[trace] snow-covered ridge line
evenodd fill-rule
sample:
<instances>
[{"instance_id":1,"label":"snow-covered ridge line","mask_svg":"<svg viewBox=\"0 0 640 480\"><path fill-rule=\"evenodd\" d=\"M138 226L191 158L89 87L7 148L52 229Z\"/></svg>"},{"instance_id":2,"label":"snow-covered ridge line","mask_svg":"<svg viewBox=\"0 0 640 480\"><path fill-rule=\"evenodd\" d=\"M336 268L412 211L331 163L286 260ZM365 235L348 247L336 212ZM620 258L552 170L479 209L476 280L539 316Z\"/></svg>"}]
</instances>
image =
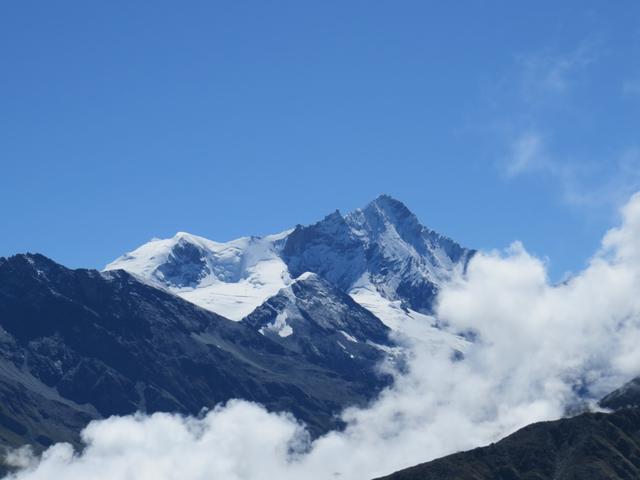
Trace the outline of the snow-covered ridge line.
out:
<instances>
[{"instance_id":1,"label":"snow-covered ridge line","mask_svg":"<svg viewBox=\"0 0 640 480\"><path fill-rule=\"evenodd\" d=\"M105 270L123 269L156 286L160 286L185 299L233 320L241 320L269 298L297 280L305 280L315 273L347 294L365 290L380 299L373 303L397 302L418 312L427 313L438 286L464 267L472 253L449 239L421 225L415 215L400 202L386 195L382 195L366 206L344 216L337 211L313 225L303 226L265 237L244 237L224 243L217 242L181 231L169 239L155 239L122 256L106 266ZM393 328L397 326L397 310L393 309L393 315L383 321ZM358 302L362 295L352 295ZM390 313L389 308L378 311Z\"/></svg>"},{"instance_id":2,"label":"snow-covered ridge line","mask_svg":"<svg viewBox=\"0 0 640 480\"><path fill-rule=\"evenodd\" d=\"M257 306L291 282L286 266L279 256L278 252L283 241L291 230L264 237L244 237L224 243L217 242L181 231L170 239L154 240L123 256L106 266L105 270L123 269L148 282L163 287L189 301L233 320L241 320Z\"/></svg>"}]
</instances>

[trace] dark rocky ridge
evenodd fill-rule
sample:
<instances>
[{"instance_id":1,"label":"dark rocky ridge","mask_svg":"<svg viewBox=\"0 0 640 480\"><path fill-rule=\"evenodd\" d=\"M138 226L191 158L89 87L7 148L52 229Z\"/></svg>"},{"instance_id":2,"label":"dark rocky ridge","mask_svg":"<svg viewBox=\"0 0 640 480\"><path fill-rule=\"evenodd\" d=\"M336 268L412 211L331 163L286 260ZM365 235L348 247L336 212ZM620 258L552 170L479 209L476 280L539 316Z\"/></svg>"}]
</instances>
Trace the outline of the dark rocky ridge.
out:
<instances>
[{"instance_id":1,"label":"dark rocky ridge","mask_svg":"<svg viewBox=\"0 0 640 480\"><path fill-rule=\"evenodd\" d=\"M379 480L601 480L637 480L640 476L640 408L623 409L610 414L602 413L587 413L571 418L532 424L494 444L465 452L458 453L400 471Z\"/></svg>"},{"instance_id":2,"label":"dark rocky ridge","mask_svg":"<svg viewBox=\"0 0 640 480\"><path fill-rule=\"evenodd\" d=\"M13 447L29 441L42 449L52 442L73 440L89 419L137 411L169 411L196 414L204 407L211 407L230 398L241 398L262 403L269 409L290 411L307 423L314 435L340 425L334 415L347 405L363 403L375 395L379 387L376 378L360 377L356 379L309 361L302 355L286 348L245 325L225 319L166 292L142 283L123 271L101 273L90 270L70 270L40 255L29 254L0 259L0 399L0 444Z\"/></svg>"},{"instance_id":3,"label":"dark rocky ridge","mask_svg":"<svg viewBox=\"0 0 640 480\"><path fill-rule=\"evenodd\" d=\"M640 377L636 377L623 386L604 397L599 403L601 407L614 410L626 407L636 406L640 406Z\"/></svg>"},{"instance_id":4,"label":"dark rocky ridge","mask_svg":"<svg viewBox=\"0 0 640 480\"><path fill-rule=\"evenodd\" d=\"M374 315L354 301L350 296L342 292L316 274L305 274L304 278L300 278L261 305L249 315L242 322L289 350L305 357L309 362L338 372L346 378L362 383L377 383L384 386L391 382L391 377L382 377L377 368L378 364L388 355L383 350L394 345L389 338L390 329Z\"/></svg>"}]
</instances>

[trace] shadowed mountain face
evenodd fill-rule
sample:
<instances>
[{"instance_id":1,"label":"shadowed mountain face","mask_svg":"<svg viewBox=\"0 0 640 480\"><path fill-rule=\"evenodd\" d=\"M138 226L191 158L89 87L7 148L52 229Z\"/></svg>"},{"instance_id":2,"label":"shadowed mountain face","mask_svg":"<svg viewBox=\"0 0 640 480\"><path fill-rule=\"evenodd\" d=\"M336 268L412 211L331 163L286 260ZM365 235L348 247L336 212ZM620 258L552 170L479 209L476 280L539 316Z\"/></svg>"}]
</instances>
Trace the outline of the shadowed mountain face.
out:
<instances>
[{"instance_id":1,"label":"shadowed mountain face","mask_svg":"<svg viewBox=\"0 0 640 480\"><path fill-rule=\"evenodd\" d=\"M633 379L623 386L604 397L599 403L601 407L615 410L627 407L640 407L640 377L638 377Z\"/></svg>"},{"instance_id":2,"label":"shadowed mountain face","mask_svg":"<svg viewBox=\"0 0 640 480\"><path fill-rule=\"evenodd\" d=\"M296 277L308 271L318 274L344 291L348 291L353 284L365 273L366 265L365 251L361 242L356 238L344 217L337 211L325 217L322 221L309 226L298 226L287 238L282 254L284 260L292 276Z\"/></svg>"},{"instance_id":3,"label":"shadowed mountain face","mask_svg":"<svg viewBox=\"0 0 640 480\"><path fill-rule=\"evenodd\" d=\"M124 271L99 272L88 270L69 270L40 255L19 255L0 260L0 444L18 445L29 441L42 448L53 441L72 440L89 419L141 411L169 411L196 414L204 407L211 407L230 398L241 398L262 403L270 409L290 411L307 423L315 434L337 426L334 415L348 405L363 402L375 395L381 383L375 376L357 378L308 360L304 355L284 346L242 323L233 322L163 291L141 283Z\"/></svg>"},{"instance_id":4,"label":"shadowed mountain face","mask_svg":"<svg viewBox=\"0 0 640 480\"><path fill-rule=\"evenodd\" d=\"M389 338L389 328L370 312L355 302L351 297L337 289L316 274L305 273L259 307L246 318L242 322L291 351L304 356L309 362L340 372L344 377L369 383L382 379L377 372L378 364L392 351L393 344Z\"/></svg>"},{"instance_id":5,"label":"shadowed mountain face","mask_svg":"<svg viewBox=\"0 0 640 480\"><path fill-rule=\"evenodd\" d=\"M367 260L368 279L384 297L395 300L401 300L409 307L417 311L429 312L439 286L456 270L464 268L474 252L462 247L450 239L431 230L420 224L416 216L401 202L383 194L363 209L356 210L345 217L355 235L362 242Z\"/></svg>"},{"instance_id":6,"label":"shadowed mountain face","mask_svg":"<svg viewBox=\"0 0 640 480\"><path fill-rule=\"evenodd\" d=\"M400 300L415 311L429 312L439 285L458 269L464 268L474 252L460 246L451 240L421 225L415 215L402 203L383 194L366 206L343 217L339 212L335 212L316 224L308 226L298 226L287 238L281 254L293 277L308 271L318 274L345 291L369 285L389 300Z\"/></svg>"},{"instance_id":7,"label":"shadowed mountain face","mask_svg":"<svg viewBox=\"0 0 640 480\"><path fill-rule=\"evenodd\" d=\"M571 418L555 421L532 424L492 445L452 455L397 472L384 478L388 480L588 480L637 480L640 476L640 408L629 408L609 414L599 413L587 413Z\"/></svg>"}]
</instances>

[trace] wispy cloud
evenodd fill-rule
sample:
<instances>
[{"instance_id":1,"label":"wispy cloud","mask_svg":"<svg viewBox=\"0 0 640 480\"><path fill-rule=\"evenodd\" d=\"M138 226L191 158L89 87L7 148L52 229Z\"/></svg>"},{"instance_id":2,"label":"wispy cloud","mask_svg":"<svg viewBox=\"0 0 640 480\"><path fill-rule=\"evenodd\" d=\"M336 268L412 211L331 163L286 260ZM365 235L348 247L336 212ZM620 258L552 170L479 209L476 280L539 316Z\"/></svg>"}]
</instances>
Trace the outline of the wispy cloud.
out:
<instances>
[{"instance_id":1,"label":"wispy cloud","mask_svg":"<svg viewBox=\"0 0 640 480\"><path fill-rule=\"evenodd\" d=\"M612 153L606 158L564 158L559 154L554 152L553 144L538 131L527 130L515 135L508 145L508 154L504 163L504 172L506 177L512 180L521 175L536 175L545 177L556 184L565 203L572 206L589 208L602 207L618 207L632 194L640 189L640 146L630 146L621 151Z\"/></svg>"},{"instance_id":2,"label":"wispy cloud","mask_svg":"<svg viewBox=\"0 0 640 480\"><path fill-rule=\"evenodd\" d=\"M627 197L640 188L640 147L632 146L613 156L598 163L596 168L580 170L579 165L570 165L562 179L563 195L566 201L572 205L588 207L595 207L603 205L609 205L616 206L622 204Z\"/></svg>"},{"instance_id":3,"label":"wispy cloud","mask_svg":"<svg viewBox=\"0 0 640 480\"><path fill-rule=\"evenodd\" d=\"M507 176L512 177L534 170L544 169L547 164L547 159L544 150L544 142L540 133L535 131L527 131L519 134L511 143L509 155L506 164L506 172Z\"/></svg>"},{"instance_id":4,"label":"wispy cloud","mask_svg":"<svg viewBox=\"0 0 640 480\"><path fill-rule=\"evenodd\" d=\"M597 149L587 147L592 144L589 136L594 134L594 125L600 120L588 107L593 94L604 95L608 94L594 89L592 82L595 69L607 58L607 52L600 41L589 39L580 43L576 48L563 51L550 48L518 55L509 74L500 81L501 88L495 103L500 104L497 114L497 124L501 125L497 132L501 152L499 166L505 178L514 182L522 176L531 175L543 177L557 186L561 198L568 205L593 209L604 207L610 212L612 207L619 207L629 195L640 188L640 150L634 138L625 143L616 138L617 145L598 145ZM623 83L623 94L640 96L640 80L631 79Z\"/></svg>"},{"instance_id":5,"label":"wispy cloud","mask_svg":"<svg viewBox=\"0 0 640 480\"><path fill-rule=\"evenodd\" d=\"M533 52L528 54L520 55L517 60L518 67L520 71L520 82L523 99L529 102L538 102L543 97L551 94L555 95L567 93L589 66L597 61L601 53L598 43L594 41L582 42L579 47L572 51L562 53L546 51Z\"/></svg>"}]
</instances>

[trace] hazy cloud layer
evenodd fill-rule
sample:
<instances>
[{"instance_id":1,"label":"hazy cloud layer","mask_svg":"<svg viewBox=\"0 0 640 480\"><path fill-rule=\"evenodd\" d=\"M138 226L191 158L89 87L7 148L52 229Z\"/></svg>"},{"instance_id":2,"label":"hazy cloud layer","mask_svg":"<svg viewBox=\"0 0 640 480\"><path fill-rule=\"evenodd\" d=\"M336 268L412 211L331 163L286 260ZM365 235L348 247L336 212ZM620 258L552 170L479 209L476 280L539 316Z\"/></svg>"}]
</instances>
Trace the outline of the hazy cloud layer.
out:
<instances>
[{"instance_id":1,"label":"hazy cloud layer","mask_svg":"<svg viewBox=\"0 0 640 480\"><path fill-rule=\"evenodd\" d=\"M14 477L21 480L182 479L367 479L446 454L491 442L528 423L561 416L568 409L596 399L640 372L640 295L640 195L634 195L623 209L621 226L608 232L586 270L558 286L549 285L545 263L527 253L518 242L505 252L490 252L477 255L470 264L466 277L450 282L439 295L438 319L452 332L468 332L474 339L462 360L454 360L449 349L435 339L426 324L406 323L403 334L412 337L410 369L368 409L351 409L343 413L349 427L343 432L332 432L310 444L304 429L290 415L268 413L258 405L235 400L197 419L168 414L140 415L108 419L90 424L82 434L88 447L78 455L66 443L53 446L38 460L23 450L13 453L12 462L24 468Z\"/></svg>"}]
</instances>

